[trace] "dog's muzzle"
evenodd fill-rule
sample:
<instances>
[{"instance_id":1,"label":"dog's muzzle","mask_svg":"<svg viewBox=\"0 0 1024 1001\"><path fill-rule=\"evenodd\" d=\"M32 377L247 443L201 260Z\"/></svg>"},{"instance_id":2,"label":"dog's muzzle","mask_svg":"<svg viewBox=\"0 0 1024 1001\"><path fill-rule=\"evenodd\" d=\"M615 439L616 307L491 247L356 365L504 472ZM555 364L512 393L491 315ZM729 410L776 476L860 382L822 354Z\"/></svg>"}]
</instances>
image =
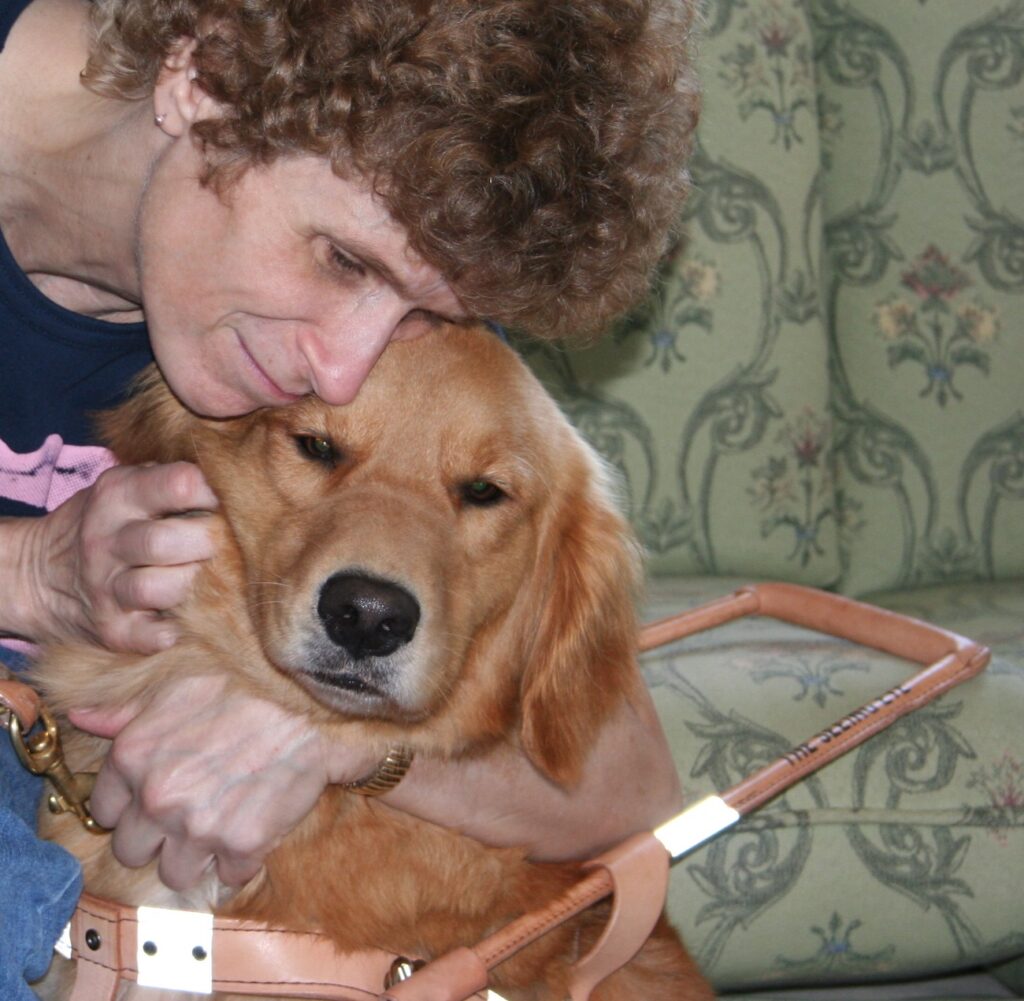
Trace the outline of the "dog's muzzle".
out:
<instances>
[{"instance_id":1,"label":"dog's muzzle","mask_svg":"<svg viewBox=\"0 0 1024 1001\"><path fill-rule=\"evenodd\" d=\"M425 615L418 597L409 588L371 573L361 567L347 567L324 578L297 633L293 649L285 651L274 661L323 703L336 711L361 715L401 715L404 719L420 715L433 686L424 684L424 667L421 663Z\"/></svg>"}]
</instances>

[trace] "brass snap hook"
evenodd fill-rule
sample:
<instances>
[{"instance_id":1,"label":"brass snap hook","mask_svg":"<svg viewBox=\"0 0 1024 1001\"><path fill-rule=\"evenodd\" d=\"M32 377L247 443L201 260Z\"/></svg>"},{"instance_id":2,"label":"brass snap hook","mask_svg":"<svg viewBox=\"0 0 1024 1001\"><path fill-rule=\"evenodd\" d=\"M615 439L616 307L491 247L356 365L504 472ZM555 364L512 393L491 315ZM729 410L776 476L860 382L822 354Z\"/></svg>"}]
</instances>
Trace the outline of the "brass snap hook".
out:
<instances>
[{"instance_id":1,"label":"brass snap hook","mask_svg":"<svg viewBox=\"0 0 1024 1001\"><path fill-rule=\"evenodd\" d=\"M53 814L73 812L90 833L100 834L107 833L93 818L87 805L96 777L94 773L72 774L65 762L58 724L53 716L45 708L39 713L43 728L26 737L15 713L11 714L8 727L13 747L23 766L33 774L47 778L55 790L48 798L48 807Z\"/></svg>"}]
</instances>

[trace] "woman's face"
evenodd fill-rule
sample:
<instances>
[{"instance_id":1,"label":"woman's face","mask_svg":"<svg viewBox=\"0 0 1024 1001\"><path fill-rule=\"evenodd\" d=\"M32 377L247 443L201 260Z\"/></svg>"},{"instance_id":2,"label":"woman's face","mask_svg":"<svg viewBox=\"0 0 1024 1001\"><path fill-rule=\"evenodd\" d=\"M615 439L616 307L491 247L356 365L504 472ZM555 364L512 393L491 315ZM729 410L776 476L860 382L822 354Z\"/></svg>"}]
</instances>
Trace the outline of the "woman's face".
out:
<instances>
[{"instance_id":1,"label":"woman's face","mask_svg":"<svg viewBox=\"0 0 1024 1001\"><path fill-rule=\"evenodd\" d=\"M312 391L330 405L351 401L389 341L415 337L440 321L466 319L465 311L441 274L409 249L405 233L363 182L338 178L325 160L309 156L284 157L267 167L252 167L222 195L198 183L202 162L191 140L174 142L153 167L138 216L137 255L145 313L157 362L173 390L195 412L214 417L236 416L264 406L281 405Z\"/></svg>"}]
</instances>

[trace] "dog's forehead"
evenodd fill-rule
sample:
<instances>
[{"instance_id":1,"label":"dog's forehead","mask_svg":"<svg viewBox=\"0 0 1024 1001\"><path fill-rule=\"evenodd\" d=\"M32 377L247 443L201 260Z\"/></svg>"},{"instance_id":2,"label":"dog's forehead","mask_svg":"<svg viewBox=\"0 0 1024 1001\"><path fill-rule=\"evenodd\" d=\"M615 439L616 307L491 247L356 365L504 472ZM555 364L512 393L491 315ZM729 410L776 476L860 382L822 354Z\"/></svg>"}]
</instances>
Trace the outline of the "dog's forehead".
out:
<instances>
[{"instance_id":1,"label":"dog's forehead","mask_svg":"<svg viewBox=\"0 0 1024 1001\"><path fill-rule=\"evenodd\" d=\"M367 414L389 412L392 417L425 415L457 422L471 420L478 424L496 421L507 422L508 415L519 414L522 422L528 414L547 415L548 403L541 389L514 351L485 328L445 326L409 342L398 342L389 347L374 369L354 404L355 410L365 409Z\"/></svg>"},{"instance_id":2,"label":"dog's forehead","mask_svg":"<svg viewBox=\"0 0 1024 1001\"><path fill-rule=\"evenodd\" d=\"M484 328L444 327L409 342L398 342L387 348L354 401L344 406L331 406L311 395L295 405L266 414L266 419L285 426L293 433L326 434L343 448L352 448L365 455L385 449L390 457L412 463L437 461L437 450L466 454L467 449L486 464L488 455L511 457L520 452L525 461L541 461L564 419L516 353Z\"/></svg>"},{"instance_id":3,"label":"dog's forehead","mask_svg":"<svg viewBox=\"0 0 1024 1001\"><path fill-rule=\"evenodd\" d=\"M514 351L483 327L462 327L446 325L408 342L397 342L385 352L368 382L371 387L376 382L407 387L416 383L429 392L447 384L456 384L460 392L485 393L498 382L516 385L524 384L529 378Z\"/></svg>"}]
</instances>

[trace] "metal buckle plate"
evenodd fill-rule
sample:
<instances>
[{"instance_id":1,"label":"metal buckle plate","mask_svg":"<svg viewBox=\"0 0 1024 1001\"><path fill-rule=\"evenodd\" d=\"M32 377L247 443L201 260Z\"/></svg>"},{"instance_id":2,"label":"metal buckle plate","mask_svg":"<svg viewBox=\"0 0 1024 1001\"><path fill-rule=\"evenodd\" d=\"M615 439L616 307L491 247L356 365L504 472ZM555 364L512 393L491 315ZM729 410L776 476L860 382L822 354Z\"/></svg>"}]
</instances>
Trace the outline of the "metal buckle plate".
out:
<instances>
[{"instance_id":1,"label":"metal buckle plate","mask_svg":"<svg viewBox=\"0 0 1024 1001\"><path fill-rule=\"evenodd\" d=\"M671 857L675 859L734 824L740 819L740 813L717 795L711 795L700 800L657 828L653 833L666 849Z\"/></svg>"},{"instance_id":2,"label":"metal buckle plate","mask_svg":"<svg viewBox=\"0 0 1024 1001\"><path fill-rule=\"evenodd\" d=\"M213 993L212 980L213 914L149 907L138 907L137 953L138 985L206 994Z\"/></svg>"}]
</instances>

